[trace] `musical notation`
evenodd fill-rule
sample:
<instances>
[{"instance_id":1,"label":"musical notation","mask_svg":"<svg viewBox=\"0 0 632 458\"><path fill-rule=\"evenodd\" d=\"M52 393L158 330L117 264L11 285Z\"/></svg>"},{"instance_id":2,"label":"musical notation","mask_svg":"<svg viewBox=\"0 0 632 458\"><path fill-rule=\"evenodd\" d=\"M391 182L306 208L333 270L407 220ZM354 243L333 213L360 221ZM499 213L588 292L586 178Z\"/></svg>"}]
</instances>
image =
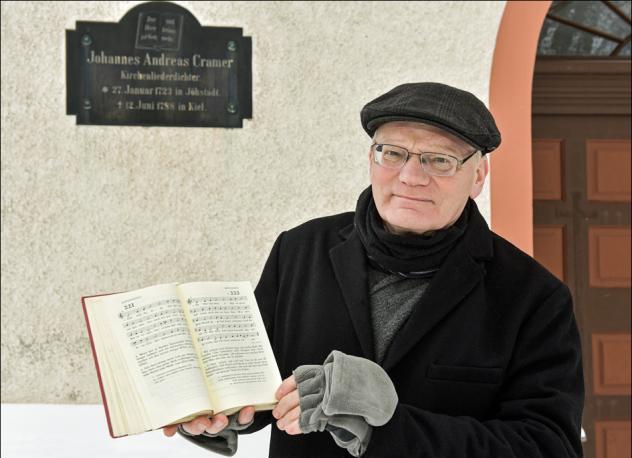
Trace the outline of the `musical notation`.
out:
<instances>
[{"instance_id":1,"label":"musical notation","mask_svg":"<svg viewBox=\"0 0 632 458\"><path fill-rule=\"evenodd\" d=\"M127 320L123 322L123 326L127 329L135 326L140 323L163 318L171 316L178 316L174 320L184 321L184 314L182 310L172 309L145 315L138 318L132 319Z\"/></svg>"},{"instance_id":2,"label":"musical notation","mask_svg":"<svg viewBox=\"0 0 632 458\"><path fill-rule=\"evenodd\" d=\"M136 305L132 308L120 311L118 315L122 322L123 329L126 335L133 347L143 347L163 338L173 336L182 335L184 331L188 333L185 323L184 313L179 299L174 298L156 300L139 305Z\"/></svg>"},{"instance_id":3,"label":"musical notation","mask_svg":"<svg viewBox=\"0 0 632 458\"><path fill-rule=\"evenodd\" d=\"M259 333L255 331L255 332L229 333L222 333L218 334L206 335L199 337L198 339L200 343L209 342L215 342L227 340L240 340L246 338L251 338L259 336Z\"/></svg>"},{"instance_id":4,"label":"musical notation","mask_svg":"<svg viewBox=\"0 0 632 458\"><path fill-rule=\"evenodd\" d=\"M199 325L213 321L222 321L220 322L229 321L235 321L239 322L251 320L252 316L248 314L226 314L224 315L212 315L198 316L192 319L193 323Z\"/></svg>"},{"instance_id":5,"label":"musical notation","mask_svg":"<svg viewBox=\"0 0 632 458\"><path fill-rule=\"evenodd\" d=\"M187 302L191 305L194 304L201 303L224 302L234 302L245 301L247 298L247 296L219 296L215 297L207 296L208 297L203 297L189 298Z\"/></svg>"},{"instance_id":6,"label":"musical notation","mask_svg":"<svg viewBox=\"0 0 632 458\"><path fill-rule=\"evenodd\" d=\"M214 297L207 297L189 298L191 317L198 336L198 340L202 345L206 342L216 343L223 341L229 341L259 335L253 332L256 328L250 306L246 301L248 296Z\"/></svg>"},{"instance_id":7,"label":"musical notation","mask_svg":"<svg viewBox=\"0 0 632 458\"><path fill-rule=\"evenodd\" d=\"M195 308L191 308L191 313L194 315L206 313L231 312L247 312L250 308L246 305L207 305L205 306L196 306Z\"/></svg>"},{"instance_id":8,"label":"musical notation","mask_svg":"<svg viewBox=\"0 0 632 458\"><path fill-rule=\"evenodd\" d=\"M188 332L188 328L183 326L181 327L176 327L162 331L146 336L139 338L130 342L135 347L150 343L151 342L156 342L157 339L168 336L170 337L176 335L186 335Z\"/></svg>"},{"instance_id":9,"label":"musical notation","mask_svg":"<svg viewBox=\"0 0 632 458\"><path fill-rule=\"evenodd\" d=\"M168 306L167 309L181 309L180 303L178 299L168 299L166 300L161 300L146 304L142 306L129 309L121 311L118 315L120 319L124 319L130 316L142 313L148 310L154 309L160 307ZM143 314L143 318L147 317Z\"/></svg>"},{"instance_id":10,"label":"musical notation","mask_svg":"<svg viewBox=\"0 0 632 458\"><path fill-rule=\"evenodd\" d=\"M154 329L164 327L178 323L181 323L185 320L181 317L173 318L151 323L151 324L146 326L137 328L127 333L127 336L131 339L135 338L137 335L142 334L149 332Z\"/></svg>"},{"instance_id":11,"label":"musical notation","mask_svg":"<svg viewBox=\"0 0 632 458\"><path fill-rule=\"evenodd\" d=\"M232 330L241 330L256 329L255 323L251 322L250 323L240 324L223 324L219 326L208 325L204 326L199 326L196 328L197 332L201 334L221 332L223 330L231 331Z\"/></svg>"}]
</instances>

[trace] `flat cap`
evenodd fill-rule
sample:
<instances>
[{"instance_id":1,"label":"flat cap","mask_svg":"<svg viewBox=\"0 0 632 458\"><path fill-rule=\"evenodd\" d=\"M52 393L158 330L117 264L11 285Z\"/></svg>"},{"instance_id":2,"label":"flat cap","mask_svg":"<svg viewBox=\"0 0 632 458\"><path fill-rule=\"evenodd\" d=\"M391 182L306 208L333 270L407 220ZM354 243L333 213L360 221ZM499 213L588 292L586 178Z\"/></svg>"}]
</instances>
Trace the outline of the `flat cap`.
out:
<instances>
[{"instance_id":1,"label":"flat cap","mask_svg":"<svg viewBox=\"0 0 632 458\"><path fill-rule=\"evenodd\" d=\"M395 121L408 121L424 123L438 127L455 135L478 149L484 154L496 149L501 141L501 137L493 117L485 105L475 96L469 92L440 83L428 82L402 84L366 104L361 111L361 120L364 130L372 137L379 126L385 123Z\"/></svg>"}]
</instances>

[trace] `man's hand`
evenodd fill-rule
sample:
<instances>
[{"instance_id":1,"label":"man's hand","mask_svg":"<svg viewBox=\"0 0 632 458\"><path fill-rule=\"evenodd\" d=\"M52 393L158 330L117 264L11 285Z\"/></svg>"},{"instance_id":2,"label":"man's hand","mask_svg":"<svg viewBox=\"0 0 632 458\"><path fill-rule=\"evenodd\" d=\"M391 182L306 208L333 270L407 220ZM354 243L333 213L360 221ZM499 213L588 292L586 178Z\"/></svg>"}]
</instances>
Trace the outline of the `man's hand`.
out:
<instances>
[{"instance_id":1,"label":"man's hand","mask_svg":"<svg viewBox=\"0 0 632 458\"><path fill-rule=\"evenodd\" d=\"M272 414L277 420L277 427L282 430L291 435L303 434L299 426L299 419L301 411L299 401L299 395L294 375L291 375L282 382L275 395L279 402L272 412Z\"/></svg>"},{"instance_id":2,"label":"man's hand","mask_svg":"<svg viewBox=\"0 0 632 458\"><path fill-rule=\"evenodd\" d=\"M228 424L228 417L224 414L218 414L211 417L203 416L199 416L188 422L182 424L184 430L190 434L195 435L199 435L206 431L211 434L216 434L223 430ZM251 421L255 412L254 406L248 406L243 408L239 411L238 420L238 424L245 424ZM177 424L163 427L163 432L167 437L171 437L176 433L178 425Z\"/></svg>"}]
</instances>

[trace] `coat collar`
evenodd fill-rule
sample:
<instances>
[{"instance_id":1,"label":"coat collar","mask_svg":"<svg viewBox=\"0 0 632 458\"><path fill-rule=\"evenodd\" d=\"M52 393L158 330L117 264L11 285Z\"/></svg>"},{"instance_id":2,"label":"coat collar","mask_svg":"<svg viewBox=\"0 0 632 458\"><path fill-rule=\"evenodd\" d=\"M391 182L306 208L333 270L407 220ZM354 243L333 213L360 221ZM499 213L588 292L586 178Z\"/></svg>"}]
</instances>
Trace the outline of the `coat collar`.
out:
<instances>
[{"instance_id":1,"label":"coat collar","mask_svg":"<svg viewBox=\"0 0 632 458\"><path fill-rule=\"evenodd\" d=\"M381 364L388 371L426 334L456 307L474 288L482 279L484 275L483 261L493 258L492 235L483 217L476 211L468 224L468 230L447 257L428 287L422 298L402 327L395 335ZM351 224L338 231L342 241L330 250L330 257L338 283L348 309L365 358L375 360L368 288L368 268L364 248L352 223Z\"/></svg>"},{"instance_id":2,"label":"coat collar","mask_svg":"<svg viewBox=\"0 0 632 458\"><path fill-rule=\"evenodd\" d=\"M364 248L352 224L338 232L343 241L331 249L329 253L337 280L352 320L354 328L366 359L374 360L374 345L368 293L368 268Z\"/></svg>"}]
</instances>

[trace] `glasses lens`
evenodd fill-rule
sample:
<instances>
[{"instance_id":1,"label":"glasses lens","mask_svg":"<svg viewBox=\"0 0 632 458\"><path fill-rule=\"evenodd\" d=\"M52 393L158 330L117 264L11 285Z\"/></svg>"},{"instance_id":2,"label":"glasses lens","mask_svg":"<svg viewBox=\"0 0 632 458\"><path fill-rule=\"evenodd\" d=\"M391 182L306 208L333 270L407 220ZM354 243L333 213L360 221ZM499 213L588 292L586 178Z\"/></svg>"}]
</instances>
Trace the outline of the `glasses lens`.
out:
<instances>
[{"instance_id":1,"label":"glasses lens","mask_svg":"<svg viewBox=\"0 0 632 458\"><path fill-rule=\"evenodd\" d=\"M406 162L407 154L406 150L392 145L376 144L374 147L374 153L376 162L381 165L388 168L399 168Z\"/></svg>"},{"instance_id":2,"label":"glasses lens","mask_svg":"<svg viewBox=\"0 0 632 458\"><path fill-rule=\"evenodd\" d=\"M428 173L439 176L450 176L455 173L458 163L456 159L446 155L435 153L424 153L421 157L422 164L424 168Z\"/></svg>"}]
</instances>

